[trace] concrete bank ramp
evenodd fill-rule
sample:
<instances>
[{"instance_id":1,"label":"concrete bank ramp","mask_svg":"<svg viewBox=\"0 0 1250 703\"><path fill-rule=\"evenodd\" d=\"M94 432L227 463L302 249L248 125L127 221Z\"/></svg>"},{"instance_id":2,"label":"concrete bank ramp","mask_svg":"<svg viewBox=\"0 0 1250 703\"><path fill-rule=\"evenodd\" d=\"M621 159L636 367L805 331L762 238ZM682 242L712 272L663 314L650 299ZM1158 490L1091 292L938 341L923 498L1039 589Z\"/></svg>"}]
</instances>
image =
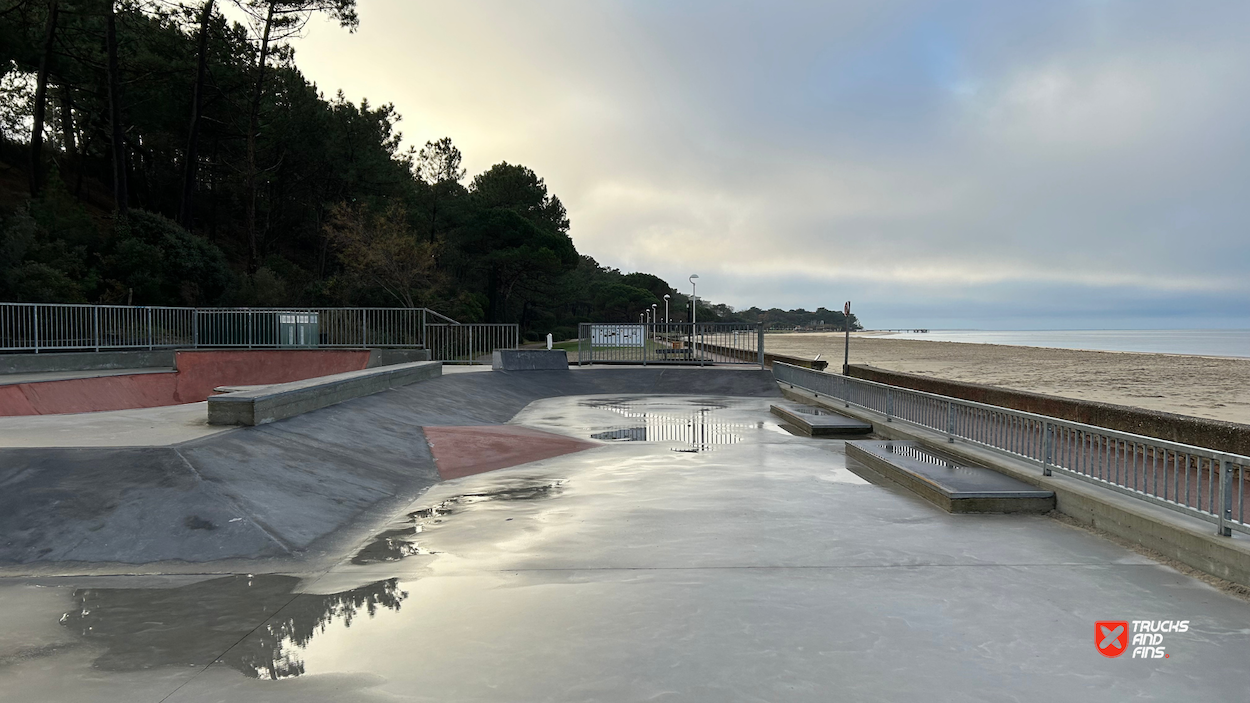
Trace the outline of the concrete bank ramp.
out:
<instances>
[{"instance_id":1,"label":"concrete bank ramp","mask_svg":"<svg viewBox=\"0 0 1250 703\"><path fill-rule=\"evenodd\" d=\"M596 368L552 371L454 373L261 426L237 429L165 447L0 448L0 567L76 562L140 564L167 561L206 562L223 559L305 558L333 551L344 534L371 529L377 521L410 504L421 492L440 479L422 427L504 424L531 401L547 397L612 393L695 394L773 397L780 395L770 372L756 370Z\"/></svg>"}]
</instances>

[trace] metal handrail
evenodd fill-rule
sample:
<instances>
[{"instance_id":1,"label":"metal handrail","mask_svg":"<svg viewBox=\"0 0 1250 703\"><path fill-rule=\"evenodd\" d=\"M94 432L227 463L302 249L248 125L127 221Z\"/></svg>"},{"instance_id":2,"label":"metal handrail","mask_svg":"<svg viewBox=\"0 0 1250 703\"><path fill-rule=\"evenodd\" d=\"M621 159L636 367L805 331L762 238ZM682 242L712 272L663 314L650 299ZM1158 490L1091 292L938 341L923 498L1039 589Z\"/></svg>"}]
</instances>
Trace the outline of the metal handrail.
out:
<instances>
[{"instance_id":1,"label":"metal handrail","mask_svg":"<svg viewBox=\"0 0 1250 703\"><path fill-rule=\"evenodd\" d=\"M765 366L762 325L751 323L580 323L577 353L577 365L601 363L711 365L733 364Z\"/></svg>"},{"instance_id":2,"label":"metal handrail","mask_svg":"<svg viewBox=\"0 0 1250 703\"><path fill-rule=\"evenodd\" d=\"M299 340L294 346L425 348L428 317L459 323L428 308L338 307L225 307L213 308L0 302L0 352L31 352L84 350L231 347L264 348L293 346L291 339ZM291 314L311 316L298 336L280 333Z\"/></svg>"},{"instance_id":3,"label":"metal handrail","mask_svg":"<svg viewBox=\"0 0 1250 703\"><path fill-rule=\"evenodd\" d=\"M884 414L887 422L899 421L946 434L949 443L960 440L1039 465L1046 476L1055 471L1217 524L1217 534L1230 537L1232 529L1250 534L1245 508L1248 501L1246 475L1250 468L1250 457L1001 407L835 374L825 373L778 362L772 365L777 381L836 399L848 406L852 405Z\"/></svg>"}]
</instances>

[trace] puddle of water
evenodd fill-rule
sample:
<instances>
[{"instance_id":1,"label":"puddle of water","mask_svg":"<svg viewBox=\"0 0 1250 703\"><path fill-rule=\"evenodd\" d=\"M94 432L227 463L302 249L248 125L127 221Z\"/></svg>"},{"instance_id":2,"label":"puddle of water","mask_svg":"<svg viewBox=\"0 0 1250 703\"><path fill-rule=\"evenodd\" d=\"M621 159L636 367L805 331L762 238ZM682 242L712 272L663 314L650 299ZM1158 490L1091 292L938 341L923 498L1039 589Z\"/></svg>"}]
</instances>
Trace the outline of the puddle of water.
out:
<instances>
[{"instance_id":1,"label":"puddle of water","mask_svg":"<svg viewBox=\"0 0 1250 703\"><path fill-rule=\"evenodd\" d=\"M674 443L680 446L670 448L676 452L691 453L710 451L716 446L734 444L744 441L741 432L765 428L764 422L732 422L723 420L719 411L732 409L733 404L722 400L695 398L690 399L628 398L595 398L579 401L580 406L609 411L633 421L626 425L593 428L588 437L602 441L627 442Z\"/></svg>"},{"instance_id":2,"label":"puddle of water","mask_svg":"<svg viewBox=\"0 0 1250 703\"><path fill-rule=\"evenodd\" d=\"M823 409L804 405L792 405L785 408L790 411L801 414L820 416L833 416L838 414L827 411Z\"/></svg>"},{"instance_id":3,"label":"puddle of water","mask_svg":"<svg viewBox=\"0 0 1250 703\"><path fill-rule=\"evenodd\" d=\"M90 644L105 648L92 664L105 671L124 672L168 666L205 666L217 660L253 678L278 679L304 674L305 668L300 653L314 637L334 626L350 627L354 620L388 611L398 611L408 595L393 578L331 595L293 594L298 578L274 575L237 576L214 579L170 589L82 589L74 592L75 609L64 614L60 622Z\"/></svg>"},{"instance_id":4,"label":"puddle of water","mask_svg":"<svg viewBox=\"0 0 1250 703\"><path fill-rule=\"evenodd\" d=\"M947 457L922 447L914 445L887 443L883 447L886 452L928 464L949 468L957 468L959 464Z\"/></svg>"},{"instance_id":5,"label":"puddle of water","mask_svg":"<svg viewBox=\"0 0 1250 703\"><path fill-rule=\"evenodd\" d=\"M439 553L421 546L418 536L443 523L445 518L475 504L496 501L523 501L554 497L563 491L564 480L548 481L540 483L527 483L503 487L493 490L466 493L449 498L431 506L419 509L408 514L402 525L378 534L350 560L352 564L361 565L398 561L413 556Z\"/></svg>"}]
</instances>

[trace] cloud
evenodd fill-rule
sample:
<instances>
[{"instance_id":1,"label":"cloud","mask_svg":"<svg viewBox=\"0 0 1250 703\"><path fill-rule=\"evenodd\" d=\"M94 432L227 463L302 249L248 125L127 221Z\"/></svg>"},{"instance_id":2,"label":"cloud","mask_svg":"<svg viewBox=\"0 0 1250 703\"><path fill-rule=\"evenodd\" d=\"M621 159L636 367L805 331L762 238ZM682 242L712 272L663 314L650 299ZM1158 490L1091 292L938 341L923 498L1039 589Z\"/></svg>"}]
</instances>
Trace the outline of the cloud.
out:
<instances>
[{"instance_id":1,"label":"cloud","mask_svg":"<svg viewBox=\"0 0 1250 703\"><path fill-rule=\"evenodd\" d=\"M471 2L443 4L362 0L359 34L316 24L298 47L300 66L325 89L397 104L412 142L450 135L462 149L471 172L501 160L525 163L543 175L568 208L578 249L611 266L652 271L678 283L697 269L708 297L740 306L830 306L855 296L879 316L874 326L975 326L993 322L1027 326L1063 305L1072 327L1157 326L1160 319L1249 326L1250 199L1244 196L1250 181L1250 47L1242 35L1250 10L1243 2L1168 3L1151 0L788 2Z\"/></svg>"}]
</instances>

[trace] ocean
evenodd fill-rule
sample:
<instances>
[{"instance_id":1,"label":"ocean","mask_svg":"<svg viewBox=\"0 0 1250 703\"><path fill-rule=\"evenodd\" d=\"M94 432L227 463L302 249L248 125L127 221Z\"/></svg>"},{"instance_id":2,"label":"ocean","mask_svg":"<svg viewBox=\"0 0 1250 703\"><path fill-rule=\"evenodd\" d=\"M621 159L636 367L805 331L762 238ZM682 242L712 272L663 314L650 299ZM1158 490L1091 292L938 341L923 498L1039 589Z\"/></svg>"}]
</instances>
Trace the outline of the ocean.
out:
<instances>
[{"instance_id":1,"label":"ocean","mask_svg":"<svg viewBox=\"0 0 1250 703\"><path fill-rule=\"evenodd\" d=\"M931 330L926 333L905 332L889 333L892 338L1070 349L1159 353L1250 358L1250 330L1046 330L1024 331L942 330Z\"/></svg>"}]
</instances>

